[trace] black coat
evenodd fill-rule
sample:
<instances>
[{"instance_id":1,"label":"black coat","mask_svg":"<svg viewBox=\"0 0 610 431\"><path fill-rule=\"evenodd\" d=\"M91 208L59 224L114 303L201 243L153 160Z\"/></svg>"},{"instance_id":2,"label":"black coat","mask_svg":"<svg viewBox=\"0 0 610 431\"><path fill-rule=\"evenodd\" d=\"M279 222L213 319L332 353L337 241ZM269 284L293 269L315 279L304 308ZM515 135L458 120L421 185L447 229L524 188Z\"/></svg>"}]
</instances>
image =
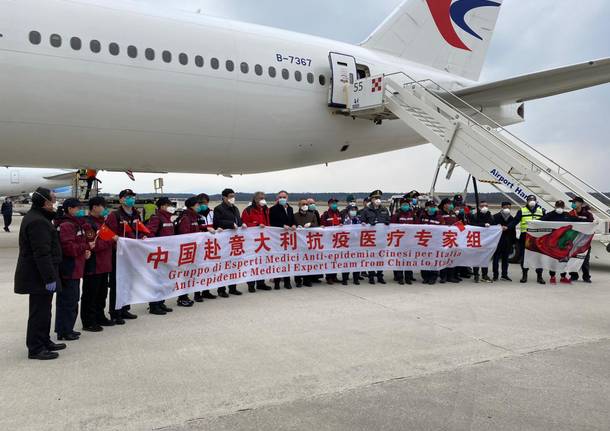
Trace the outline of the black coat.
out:
<instances>
[{"instance_id":1,"label":"black coat","mask_svg":"<svg viewBox=\"0 0 610 431\"><path fill-rule=\"evenodd\" d=\"M469 224L473 226L484 227L488 224L490 226L494 224L494 218L490 212L484 213L478 212L475 214L471 214L469 218Z\"/></svg>"},{"instance_id":2,"label":"black coat","mask_svg":"<svg viewBox=\"0 0 610 431\"><path fill-rule=\"evenodd\" d=\"M368 224L373 226L378 224L382 224L389 225L391 221L391 218L389 210L386 207L382 206L375 208L371 205L370 207L365 207L360 215L363 224Z\"/></svg>"},{"instance_id":3,"label":"black coat","mask_svg":"<svg viewBox=\"0 0 610 431\"><path fill-rule=\"evenodd\" d=\"M278 204L277 204L270 208L269 213L270 226L275 227L294 226L295 224L293 209L289 204L286 208Z\"/></svg>"},{"instance_id":4,"label":"black coat","mask_svg":"<svg viewBox=\"0 0 610 431\"><path fill-rule=\"evenodd\" d=\"M38 294L47 293L45 285L57 281L57 288L60 288L59 264L62 260L61 248L57 231L51 221L53 215L40 208L32 208L24 217L20 228L19 239L19 255L15 275L14 292L20 294Z\"/></svg>"},{"instance_id":5,"label":"black coat","mask_svg":"<svg viewBox=\"0 0 610 431\"><path fill-rule=\"evenodd\" d=\"M505 226L509 229L503 231L498 245L498 250L504 250L510 252L512 248L516 241L516 232L514 224L514 218L511 214L505 219L500 211L493 216L493 225Z\"/></svg>"},{"instance_id":6,"label":"black coat","mask_svg":"<svg viewBox=\"0 0 610 431\"><path fill-rule=\"evenodd\" d=\"M13 212L13 204L14 203L5 201L5 202L2 203L1 209L0 211L2 215L7 216L12 216Z\"/></svg>"},{"instance_id":7,"label":"black coat","mask_svg":"<svg viewBox=\"0 0 610 431\"><path fill-rule=\"evenodd\" d=\"M232 206L227 204L224 202L214 208L214 216L213 221L214 229L234 229L234 225L237 225L238 227L242 226L242 221L239 210L236 206Z\"/></svg>"}]
</instances>

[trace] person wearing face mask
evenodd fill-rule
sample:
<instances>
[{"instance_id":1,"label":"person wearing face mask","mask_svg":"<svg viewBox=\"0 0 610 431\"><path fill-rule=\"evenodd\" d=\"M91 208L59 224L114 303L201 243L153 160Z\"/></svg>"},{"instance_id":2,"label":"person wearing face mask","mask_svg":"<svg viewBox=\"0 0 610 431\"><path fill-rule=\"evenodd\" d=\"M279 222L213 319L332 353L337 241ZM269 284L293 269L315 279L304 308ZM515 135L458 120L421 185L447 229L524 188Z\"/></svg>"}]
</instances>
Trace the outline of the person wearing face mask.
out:
<instances>
[{"instance_id":1,"label":"person wearing face mask","mask_svg":"<svg viewBox=\"0 0 610 431\"><path fill-rule=\"evenodd\" d=\"M228 230L242 228L247 228L247 224L242 221L239 210L235 205L236 200L234 190L227 188L222 191L222 203L214 208L214 215L213 226L216 231ZM229 293L238 296L243 294L238 290L236 285L228 285ZM226 291L226 287L222 287L217 290L219 297L228 298L229 296Z\"/></svg>"},{"instance_id":2,"label":"person wearing face mask","mask_svg":"<svg viewBox=\"0 0 610 431\"><path fill-rule=\"evenodd\" d=\"M516 240L516 233L514 227L514 218L511 214L511 202L501 202L502 209L494 215L492 225L498 225L502 227L502 234L496 250L494 253L492 262L493 276L493 280L498 281L500 274L499 272L501 260L501 279L507 281L512 281L509 276L508 272L509 266L509 258Z\"/></svg>"},{"instance_id":3,"label":"person wearing face mask","mask_svg":"<svg viewBox=\"0 0 610 431\"><path fill-rule=\"evenodd\" d=\"M513 221L513 227L520 226L520 236L518 240L522 273L521 283L527 283L529 269L524 268L525 248L526 235L529 222L535 220L541 220L545 214L545 210L538 204L537 199L533 194L527 197L527 202L526 206L520 209L517 213ZM546 284L543 278L543 268L536 268L537 278L537 282L542 285Z\"/></svg>"},{"instance_id":4,"label":"person wearing face mask","mask_svg":"<svg viewBox=\"0 0 610 431\"><path fill-rule=\"evenodd\" d=\"M446 198L439 203L439 215L442 225L451 226L455 225L459 220L458 215L455 214L455 209L454 205L450 199ZM447 282L454 283L458 283L462 281L458 276L457 272L458 272L457 268L452 267L450 268L445 268L439 272L439 281L442 285Z\"/></svg>"},{"instance_id":5,"label":"person wearing face mask","mask_svg":"<svg viewBox=\"0 0 610 431\"><path fill-rule=\"evenodd\" d=\"M374 226L378 224L382 224L389 225L391 220L390 212L382 203L381 199L383 194L381 190L372 191L369 196L371 205L364 209L361 214L362 225L363 224ZM377 282L381 284L386 284L384 277L383 271L369 271L368 274L369 284L375 284L375 278L377 278Z\"/></svg>"},{"instance_id":6,"label":"person wearing face mask","mask_svg":"<svg viewBox=\"0 0 610 431\"><path fill-rule=\"evenodd\" d=\"M294 218L294 212L292 207L288 203L288 194L284 189L277 194L276 204L270 208L269 213L270 226L288 229L296 229ZM292 289L292 286L290 277L285 277L282 279L278 278L274 278L274 288L279 291L280 287L280 282L283 280L284 288L288 289Z\"/></svg>"},{"instance_id":7,"label":"person wearing face mask","mask_svg":"<svg viewBox=\"0 0 610 431\"><path fill-rule=\"evenodd\" d=\"M150 231L150 237L165 237L175 235L175 227L172 218L176 211L175 206L169 198L165 197L160 197L155 204L156 212L152 215L150 217L147 223L147 226ZM165 315L173 310L165 305L165 301L149 302L149 313L155 315Z\"/></svg>"},{"instance_id":8,"label":"person wearing face mask","mask_svg":"<svg viewBox=\"0 0 610 431\"><path fill-rule=\"evenodd\" d=\"M566 222L571 221L571 218L566 210L564 201L559 200L555 203L554 210L545 214L542 218L541 221L558 222ZM560 273L560 283L565 284L571 284L571 280L567 278L567 273ZM556 271L549 271L550 278L549 282L554 285L557 284L556 275Z\"/></svg>"},{"instance_id":9,"label":"person wearing face mask","mask_svg":"<svg viewBox=\"0 0 610 431\"><path fill-rule=\"evenodd\" d=\"M202 193L196 196L198 197L200 205L199 210L199 216L198 220L200 231L205 233L206 232L214 234L216 231L213 224L214 216L214 212L209 206L210 198L206 193ZM204 290L206 291L201 292L201 297L205 299L215 299L218 297L209 290Z\"/></svg>"},{"instance_id":10,"label":"person wearing face mask","mask_svg":"<svg viewBox=\"0 0 610 431\"><path fill-rule=\"evenodd\" d=\"M311 211L307 199L301 198L298 203L299 209L294 215L294 222L298 229L305 229L319 227L318 220L313 211ZM316 276L312 275L308 275L304 276L295 276L295 284L297 288L304 286L311 287Z\"/></svg>"},{"instance_id":11,"label":"person wearing face mask","mask_svg":"<svg viewBox=\"0 0 610 431\"><path fill-rule=\"evenodd\" d=\"M135 208L136 200L136 194L130 189L124 189L119 194L120 207L116 210L111 212L106 219L106 226L116 234L112 257L113 261L113 268L110 277L110 297L109 301L110 315L116 325L124 325L126 320L132 320L137 318L136 314L130 313L130 307L128 304L120 309L116 310L116 263L117 259L116 248L116 243L119 237L134 239L143 239L147 238L140 233L139 225L141 218L139 211Z\"/></svg>"},{"instance_id":12,"label":"person wearing face mask","mask_svg":"<svg viewBox=\"0 0 610 431\"><path fill-rule=\"evenodd\" d=\"M316 200L312 198L308 198L307 200L307 204L309 209L315 216L316 217L318 226L322 225L321 224L321 217L319 212L317 208Z\"/></svg>"},{"instance_id":13,"label":"person wearing face mask","mask_svg":"<svg viewBox=\"0 0 610 431\"><path fill-rule=\"evenodd\" d=\"M342 219L345 218L346 215L350 206L356 206L357 208L357 203L355 197L352 195L347 195L346 198L346 207L342 210L340 212Z\"/></svg>"},{"instance_id":14,"label":"person wearing face mask","mask_svg":"<svg viewBox=\"0 0 610 431\"><path fill-rule=\"evenodd\" d=\"M438 209L433 201L427 201L424 207L420 213L419 224L426 225L438 226L442 224ZM439 275L439 271L430 271L423 270L421 271L422 283L432 285L436 284Z\"/></svg>"},{"instance_id":15,"label":"person wearing face mask","mask_svg":"<svg viewBox=\"0 0 610 431\"><path fill-rule=\"evenodd\" d=\"M577 222L581 222L594 223L594 217L589 207L585 203L583 197L576 197L571 200L571 210L569 213L570 219ZM583 274L583 281L587 283L591 283L590 266L590 261L591 249L589 249L582 265L581 270ZM573 283L578 280L579 276L578 272L570 273L570 279Z\"/></svg>"},{"instance_id":16,"label":"person wearing face mask","mask_svg":"<svg viewBox=\"0 0 610 431\"><path fill-rule=\"evenodd\" d=\"M343 220L342 213L339 209L338 202L339 202L336 198L332 198L328 200L328 208L321 216L321 226L326 227L338 226L342 225ZM330 273L325 276L327 284L332 285L339 282L336 273Z\"/></svg>"},{"instance_id":17,"label":"person wearing face mask","mask_svg":"<svg viewBox=\"0 0 610 431\"><path fill-rule=\"evenodd\" d=\"M419 224L419 219L412 205L413 198L408 194L400 199L398 208L395 214L391 218L391 223L396 224ZM400 286L405 284L411 285L414 280L413 271L394 271L394 278Z\"/></svg>"},{"instance_id":18,"label":"person wearing face mask","mask_svg":"<svg viewBox=\"0 0 610 431\"><path fill-rule=\"evenodd\" d=\"M258 227L263 228L270 226L269 213L269 208L268 208L264 192L259 191L254 194L251 205L244 209L242 213L242 221L249 227ZM267 291L273 289L265 283L265 280L259 280L255 281L251 281L247 283L249 293L255 293L257 289Z\"/></svg>"},{"instance_id":19,"label":"person wearing face mask","mask_svg":"<svg viewBox=\"0 0 610 431\"><path fill-rule=\"evenodd\" d=\"M357 225L361 224L361 220L359 214L358 208L356 203L352 201L342 212L341 210L342 218L342 225ZM354 285L360 285L360 281L364 279L359 271L352 274ZM342 285L348 285L349 278L350 272L345 272L347 273L342 273L342 279L341 281Z\"/></svg>"},{"instance_id":20,"label":"person wearing face mask","mask_svg":"<svg viewBox=\"0 0 610 431\"><path fill-rule=\"evenodd\" d=\"M189 198L185 201L186 209L181 213L175 224L175 233L179 235L193 234L200 232L199 218L201 209L200 199L194 196ZM191 307L194 305L194 301L190 299L189 294L183 294L178 297L177 304L180 307ZM195 302L203 302L203 298L200 292L195 292Z\"/></svg>"},{"instance_id":21,"label":"person wearing face mask","mask_svg":"<svg viewBox=\"0 0 610 431\"><path fill-rule=\"evenodd\" d=\"M481 201L479 204L479 210L475 214L471 214L469 218L469 224L473 226L488 228L494 224L494 220L492 214L490 213L488 203L485 201ZM479 268L478 266L473 268L474 275L474 279L475 283L479 283L481 280L487 283L493 283L489 276L489 272L488 267Z\"/></svg>"},{"instance_id":22,"label":"person wearing face mask","mask_svg":"<svg viewBox=\"0 0 610 431\"><path fill-rule=\"evenodd\" d=\"M112 269L112 256L113 240L104 240L98 237L97 233L104 224L109 211L106 207L106 200L102 197L94 197L89 200L89 214L86 218L85 232L88 242L94 241L95 245L91 251L91 257L86 260L83 281L80 313L83 330L91 332L101 332L105 326L114 326L114 322L105 316L105 309L109 283L109 276Z\"/></svg>"},{"instance_id":23,"label":"person wearing face mask","mask_svg":"<svg viewBox=\"0 0 610 431\"><path fill-rule=\"evenodd\" d=\"M64 216L55 220L59 234L63 258L60 267L60 273L62 280L62 289L57 293L55 328L58 340L66 340L73 341L79 339L80 333L73 330L78 316L80 290L80 282L84 275L85 263L91 256L91 250L95 248L96 240L87 241L86 229L90 229L85 224L84 219L86 215L81 202L73 198L65 199L63 204Z\"/></svg>"},{"instance_id":24,"label":"person wearing face mask","mask_svg":"<svg viewBox=\"0 0 610 431\"><path fill-rule=\"evenodd\" d=\"M57 351L67 348L65 344L52 342L50 337L52 314L52 306L53 294L61 288L61 280L59 272L59 266L62 260L62 253L58 233L52 222L56 214L54 206L56 202L55 194L48 189L40 187L32 194L32 207L24 217L20 226L19 239L19 254L14 277L14 293L24 295L29 295L29 314L27 326L26 343L29 358L39 360L50 360L55 359L59 356Z\"/></svg>"}]
</instances>

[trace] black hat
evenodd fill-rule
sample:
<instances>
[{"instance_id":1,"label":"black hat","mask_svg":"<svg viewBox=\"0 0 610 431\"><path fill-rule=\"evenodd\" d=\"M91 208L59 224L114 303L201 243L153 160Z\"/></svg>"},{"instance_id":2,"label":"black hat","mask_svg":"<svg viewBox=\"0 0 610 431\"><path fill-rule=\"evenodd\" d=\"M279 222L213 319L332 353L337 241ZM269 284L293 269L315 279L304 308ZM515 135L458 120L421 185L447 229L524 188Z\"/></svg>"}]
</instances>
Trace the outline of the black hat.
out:
<instances>
[{"instance_id":1,"label":"black hat","mask_svg":"<svg viewBox=\"0 0 610 431\"><path fill-rule=\"evenodd\" d=\"M51 194L51 190L48 189L43 187L38 187L35 191L32 196L32 202L35 207L43 207L46 201L51 201L52 199Z\"/></svg>"},{"instance_id":2,"label":"black hat","mask_svg":"<svg viewBox=\"0 0 610 431\"><path fill-rule=\"evenodd\" d=\"M357 204L352 202L353 203L349 203L347 207L349 209L356 209L358 208Z\"/></svg>"},{"instance_id":3,"label":"black hat","mask_svg":"<svg viewBox=\"0 0 610 431\"><path fill-rule=\"evenodd\" d=\"M422 195L416 190L413 190L406 194L406 196L407 196L412 199L412 198L416 198Z\"/></svg>"},{"instance_id":4,"label":"black hat","mask_svg":"<svg viewBox=\"0 0 610 431\"><path fill-rule=\"evenodd\" d=\"M436 205L434 201L430 200L426 202L425 205L426 208L431 207L435 207Z\"/></svg>"},{"instance_id":5,"label":"black hat","mask_svg":"<svg viewBox=\"0 0 610 431\"><path fill-rule=\"evenodd\" d=\"M156 205L159 209L160 208L165 205L172 205L172 204L171 200L167 197L161 197L157 200Z\"/></svg>"},{"instance_id":6,"label":"black hat","mask_svg":"<svg viewBox=\"0 0 610 431\"><path fill-rule=\"evenodd\" d=\"M584 204L584 199L582 197L576 196L578 197L574 197L571 201L570 199L570 202L575 202L573 203L578 202Z\"/></svg>"},{"instance_id":7,"label":"black hat","mask_svg":"<svg viewBox=\"0 0 610 431\"><path fill-rule=\"evenodd\" d=\"M501 205L502 207L507 206L512 206L512 203L507 201L505 201L501 203Z\"/></svg>"},{"instance_id":8,"label":"black hat","mask_svg":"<svg viewBox=\"0 0 610 431\"><path fill-rule=\"evenodd\" d=\"M127 196L136 196L136 193L132 191L134 190L128 189L124 189L126 190L122 190L119 194L119 199L120 199Z\"/></svg>"},{"instance_id":9,"label":"black hat","mask_svg":"<svg viewBox=\"0 0 610 431\"><path fill-rule=\"evenodd\" d=\"M383 193L381 190L374 190L374 191L370 193L369 197L371 198L375 198L375 197L379 198L382 197Z\"/></svg>"},{"instance_id":10,"label":"black hat","mask_svg":"<svg viewBox=\"0 0 610 431\"><path fill-rule=\"evenodd\" d=\"M197 197L189 197L185 202L185 206L188 208L192 208L196 205L200 203L200 199Z\"/></svg>"},{"instance_id":11,"label":"black hat","mask_svg":"<svg viewBox=\"0 0 610 431\"><path fill-rule=\"evenodd\" d=\"M75 198L67 198L63 203L63 207L66 211L69 208L80 207L84 205L77 199Z\"/></svg>"},{"instance_id":12,"label":"black hat","mask_svg":"<svg viewBox=\"0 0 610 431\"><path fill-rule=\"evenodd\" d=\"M235 194L234 190L229 188L227 188L222 191L222 196L225 197L226 197L231 194Z\"/></svg>"},{"instance_id":13,"label":"black hat","mask_svg":"<svg viewBox=\"0 0 610 431\"><path fill-rule=\"evenodd\" d=\"M527 201L529 201L527 202L534 200L532 201L537 201L537 199L535 195L529 195L526 200Z\"/></svg>"},{"instance_id":14,"label":"black hat","mask_svg":"<svg viewBox=\"0 0 610 431\"><path fill-rule=\"evenodd\" d=\"M88 203L89 205L90 210L91 209L95 206L106 206L106 200L101 196L98 196L90 198Z\"/></svg>"},{"instance_id":15,"label":"black hat","mask_svg":"<svg viewBox=\"0 0 610 431\"><path fill-rule=\"evenodd\" d=\"M197 197L200 201L201 202L208 202L210 201L210 197L205 193L200 193L202 194L197 195Z\"/></svg>"},{"instance_id":16,"label":"black hat","mask_svg":"<svg viewBox=\"0 0 610 431\"><path fill-rule=\"evenodd\" d=\"M439 207L441 207L441 209L444 205L448 204L451 204L452 203L451 199L447 198L444 199L440 202Z\"/></svg>"},{"instance_id":17,"label":"black hat","mask_svg":"<svg viewBox=\"0 0 610 431\"><path fill-rule=\"evenodd\" d=\"M555 208L565 208L565 202L563 200L559 200L555 202Z\"/></svg>"},{"instance_id":18,"label":"black hat","mask_svg":"<svg viewBox=\"0 0 610 431\"><path fill-rule=\"evenodd\" d=\"M463 202L463 200L464 200L462 195L460 194L458 194L454 196L453 201L456 202Z\"/></svg>"},{"instance_id":19,"label":"black hat","mask_svg":"<svg viewBox=\"0 0 610 431\"><path fill-rule=\"evenodd\" d=\"M328 200L328 204L336 203L340 202L335 198L331 198Z\"/></svg>"},{"instance_id":20,"label":"black hat","mask_svg":"<svg viewBox=\"0 0 610 431\"><path fill-rule=\"evenodd\" d=\"M410 194L407 194L402 197L399 202L402 204L403 203L410 203L412 200L412 196L411 198Z\"/></svg>"},{"instance_id":21,"label":"black hat","mask_svg":"<svg viewBox=\"0 0 610 431\"><path fill-rule=\"evenodd\" d=\"M356 200L354 196L350 194L346 196L346 202L355 202Z\"/></svg>"}]
</instances>

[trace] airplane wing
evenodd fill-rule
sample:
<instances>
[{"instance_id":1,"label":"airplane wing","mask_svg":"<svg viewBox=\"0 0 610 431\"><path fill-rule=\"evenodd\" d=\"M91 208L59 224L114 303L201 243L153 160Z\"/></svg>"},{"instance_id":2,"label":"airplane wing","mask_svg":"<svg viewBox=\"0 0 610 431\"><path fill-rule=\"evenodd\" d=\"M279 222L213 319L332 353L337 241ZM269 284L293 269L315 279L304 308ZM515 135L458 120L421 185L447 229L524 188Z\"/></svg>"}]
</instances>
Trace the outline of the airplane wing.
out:
<instances>
[{"instance_id":1,"label":"airplane wing","mask_svg":"<svg viewBox=\"0 0 610 431\"><path fill-rule=\"evenodd\" d=\"M569 92L610 82L610 58L588 62L530 74L466 88L455 92L455 94L475 106L494 106L508 104L519 103Z\"/></svg>"},{"instance_id":2,"label":"airplane wing","mask_svg":"<svg viewBox=\"0 0 610 431\"><path fill-rule=\"evenodd\" d=\"M77 171L71 171L69 172L63 173L61 174L48 176L43 178L47 180L54 181L60 181L65 180L70 181L74 179L74 175Z\"/></svg>"}]
</instances>

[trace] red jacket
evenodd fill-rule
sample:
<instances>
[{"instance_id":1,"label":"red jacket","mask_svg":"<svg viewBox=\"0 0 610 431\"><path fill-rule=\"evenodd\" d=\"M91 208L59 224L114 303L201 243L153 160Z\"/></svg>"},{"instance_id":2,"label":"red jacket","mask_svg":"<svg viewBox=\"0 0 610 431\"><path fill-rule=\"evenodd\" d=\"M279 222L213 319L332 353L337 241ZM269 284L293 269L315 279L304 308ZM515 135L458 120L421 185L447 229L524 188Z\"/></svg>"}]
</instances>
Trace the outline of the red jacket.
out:
<instances>
[{"instance_id":1,"label":"red jacket","mask_svg":"<svg viewBox=\"0 0 610 431\"><path fill-rule=\"evenodd\" d=\"M447 213L442 210L441 210L437 213L441 221L441 224L444 225L452 226L453 225L459 221L458 217L452 212Z\"/></svg>"},{"instance_id":2,"label":"red jacket","mask_svg":"<svg viewBox=\"0 0 610 431\"><path fill-rule=\"evenodd\" d=\"M338 226L342 224L342 220L341 213L338 211L334 211L330 209L328 210L322 214L321 219L321 225L326 227L331 226Z\"/></svg>"},{"instance_id":3,"label":"red jacket","mask_svg":"<svg viewBox=\"0 0 610 431\"><path fill-rule=\"evenodd\" d=\"M243 211L242 216L242 222L249 227L256 227L262 225L266 226L270 226L269 217L269 211L268 207L259 207L256 205L250 205Z\"/></svg>"},{"instance_id":4,"label":"red jacket","mask_svg":"<svg viewBox=\"0 0 610 431\"><path fill-rule=\"evenodd\" d=\"M590 207L582 207L581 211L579 214L574 208L573 210L569 212L569 216L573 218L575 221L582 222L592 222L594 221L594 217L589 208Z\"/></svg>"},{"instance_id":5,"label":"red jacket","mask_svg":"<svg viewBox=\"0 0 610 431\"><path fill-rule=\"evenodd\" d=\"M106 225L120 237L136 239L136 221L141 220L139 212L134 207L131 214L127 214L122 207L114 211L106 218ZM138 238L145 236L142 232L138 232ZM131 228L131 232L127 231L125 226L129 226Z\"/></svg>"},{"instance_id":6,"label":"red jacket","mask_svg":"<svg viewBox=\"0 0 610 431\"><path fill-rule=\"evenodd\" d=\"M179 234L186 234L197 233L201 231L199 224L199 216L196 212L189 208L182 214L179 222L177 228Z\"/></svg>"},{"instance_id":7,"label":"red jacket","mask_svg":"<svg viewBox=\"0 0 610 431\"><path fill-rule=\"evenodd\" d=\"M431 216L426 212L428 211L424 211L421 216L420 221L419 219L420 224L429 225L441 225L442 223L440 215L438 212L435 215Z\"/></svg>"},{"instance_id":8,"label":"red jacket","mask_svg":"<svg viewBox=\"0 0 610 431\"><path fill-rule=\"evenodd\" d=\"M401 211L396 212L391 218L391 223L396 224L418 224L419 222L417 215L414 211L409 211L405 212Z\"/></svg>"},{"instance_id":9,"label":"red jacket","mask_svg":"<svg viewBox=\"0 0 610 431\"><path fill-rule=\"evenodd\" d=\"M68 215L66 215L57 221L60 240L63 256L62 262L60 265L60 274L63 279L75 280L83 277L85 264L85 251L90 250L85 231L85 223Z\"/></svg>"},{"instance_id":10,"label":"red jacket","mask_svg":"<svg viewBox=\"0 0 610 431\"><path fill-rule=\"evenodd\" d=\"M158 210L149 220L147 226L151 233L148 237L160 237L173 236L175 233L174 225L171 219L172 215L168 211Z\"/></svg>"},{"instance_id":11,"label":"red jacket","mask_svg":"<svg viewBox=\"0 0 610 431\"><path fill-rule=\"evenodd\" d=\"M85 275L94 275L110 273L112 270L112 251L114 244L114 240L103 240L98 237L90 259L86 260L85 265ZM90 243L94 239L102 225L105 223L104 217L98 217L88 216L86 219L86 224L85 228L87 239Z\"/></svg>"}]
</instances>

